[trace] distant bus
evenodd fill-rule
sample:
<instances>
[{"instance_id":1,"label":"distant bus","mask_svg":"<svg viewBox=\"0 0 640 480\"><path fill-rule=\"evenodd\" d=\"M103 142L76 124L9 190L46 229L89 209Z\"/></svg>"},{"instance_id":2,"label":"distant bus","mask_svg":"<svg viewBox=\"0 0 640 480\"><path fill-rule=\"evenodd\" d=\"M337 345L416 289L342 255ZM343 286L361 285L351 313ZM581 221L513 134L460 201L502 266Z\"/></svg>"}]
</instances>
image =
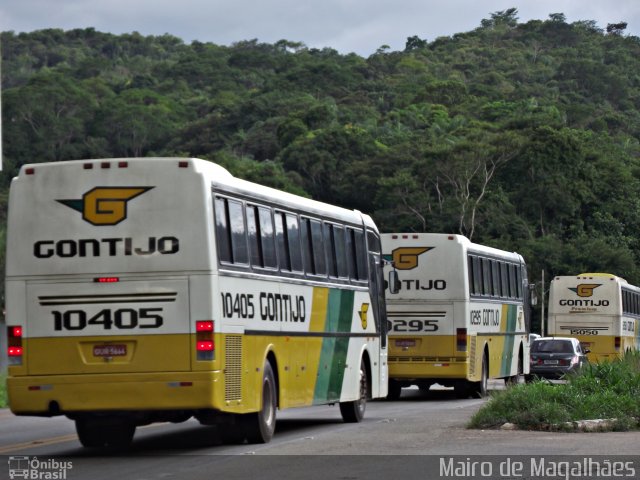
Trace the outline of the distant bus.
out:
<instances>
[{"instance_id":1,"label":"distant bus","mask_svg":"<svg viewBox=\"0 0 640 480\"><path fill-rule=\"evenodd\" d=\"M401 388L416 385L422 389L429 389L434 383L454 388L457 396L486 395L488 379L499 378L515 381L529 370L529 347L530 305L529 286L525 262L520 255L473 243L463 236L431 233L384 233L382 237L384 258L391 261L398 274L401 290L396 294L387 291L387 312L389 324L389 399L400 398Z\"/></svg>"},{"instance_id":2,"label":"distant bus","mask_svg":"<svg viewBox=\"0 0 640 480\"><path fill-rule=\"evenodd\" d=\"M8 388L10 408L16 415L65 415L74 421L81 444L88 447L128 445L137 426L162 421L182 422L193 416L204 424L219 425L221 434L232 441L269 442L275 429L276 409L338 403L345 422L361 421L368 399L387 395L386 317L380 239L374 222L366 215L237 179L221 166L199 159L163 158L82 160L23 166L11 185L8 218L6 288L9 367Z\"/></svg>"},{"instance_id":3,"label":"distant bus","mask_svg":"<svg viewBox=\"0 0 640 480\"><path fill-rule=\"evenodd\" d=\"M606 273L586 273L573 276L557 276L551 281L548 314L548 335L576 337L590 352L588 356L589 360L594 362L618 358L627 351L640 349L640 288L629 284L625 279Z\"/></svg>"}]
</instances>

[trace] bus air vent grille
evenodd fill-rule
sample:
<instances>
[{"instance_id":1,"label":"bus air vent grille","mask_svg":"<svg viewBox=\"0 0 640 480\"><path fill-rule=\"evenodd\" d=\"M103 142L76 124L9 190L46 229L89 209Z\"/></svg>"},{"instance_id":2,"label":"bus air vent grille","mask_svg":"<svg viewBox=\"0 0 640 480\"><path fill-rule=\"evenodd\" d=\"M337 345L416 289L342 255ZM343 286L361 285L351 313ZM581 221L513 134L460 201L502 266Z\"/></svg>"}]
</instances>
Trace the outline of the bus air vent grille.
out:
<instances>
[{"instance_id":1,"label":"bus air vent grille","mask_svg":"<svg viewBox=\"0 0 640 480\"><path fill-rule=\"evenodd\" d=\"M476 372L475 371L476 363L475 359L476 355L476 341L477 337L474 335L469 337L469 342L470 346L469 351L469 376L475 376Z\"/></svg>"},{"instance_id":2,"label":"bus air vent grille","mask_svg":"<svg viewBox=\"0 0 640 480\"><path fill-rule=\"evenodd\" d=\"M225 343L225 401L241 400L242 394L242 337L238 335L227 335Z\"/></svg>"}]
</instances>

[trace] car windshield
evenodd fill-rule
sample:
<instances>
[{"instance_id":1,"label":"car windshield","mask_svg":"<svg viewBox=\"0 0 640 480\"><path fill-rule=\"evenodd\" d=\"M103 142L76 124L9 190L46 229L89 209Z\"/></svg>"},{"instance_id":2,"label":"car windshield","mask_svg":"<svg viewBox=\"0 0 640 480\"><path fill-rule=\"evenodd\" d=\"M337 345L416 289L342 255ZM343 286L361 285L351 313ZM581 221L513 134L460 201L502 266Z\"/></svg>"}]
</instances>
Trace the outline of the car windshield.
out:
<instances>
[{"instance_id":1,"label":"car windshield","mask_svg":"<svg viewBox=\"0 0 640 480\"><path fill-rule=\"evenodd\" d=\"M570 341L562 340L537 340L532 343L531 352L538 353L573 353L574 351L572 343Z\"/></svg>"}]
</instances>

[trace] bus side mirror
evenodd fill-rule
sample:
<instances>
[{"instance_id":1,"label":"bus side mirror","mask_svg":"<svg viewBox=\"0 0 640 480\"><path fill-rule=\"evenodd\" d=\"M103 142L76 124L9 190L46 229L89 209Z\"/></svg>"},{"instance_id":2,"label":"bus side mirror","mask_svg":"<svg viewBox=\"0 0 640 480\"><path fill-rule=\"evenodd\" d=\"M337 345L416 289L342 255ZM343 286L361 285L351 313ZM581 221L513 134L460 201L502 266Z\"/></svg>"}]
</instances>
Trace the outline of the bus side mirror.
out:
<instances>
[{"instance_id":1,"label":"bus side mirror","mask_svg":"<svg viewBox=\"0 0 640 480\"><path fill-rule=\"evenodd\" d=\"M394 269L390 271L389 272L388 289L391 294L397 294L400 290L400 283L398 275L398 272Z\"/></svg>"},{"instance_id":2,"label":"bus side mirror","mask_svg":"<svg viewBox=\"0 0 640 480\"><path fill-rule=\"evenodd\" d=\"M530 297L530 303L533 307L537 305L537 295L535 289L535 285L536 284L532 283L528 285L528 286Z\"/></svg>"}]
</instances>

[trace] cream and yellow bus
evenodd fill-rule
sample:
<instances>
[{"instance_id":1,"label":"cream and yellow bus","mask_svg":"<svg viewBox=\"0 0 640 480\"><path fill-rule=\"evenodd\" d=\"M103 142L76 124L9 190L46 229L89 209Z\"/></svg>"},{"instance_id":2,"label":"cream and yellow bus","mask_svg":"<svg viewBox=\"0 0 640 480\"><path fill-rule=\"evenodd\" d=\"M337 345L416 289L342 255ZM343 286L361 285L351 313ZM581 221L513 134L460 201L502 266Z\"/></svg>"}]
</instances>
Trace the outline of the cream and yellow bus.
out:
<instances>
[{"instance_id":1,"label":"cream and yellow bus","mask_svg":"<svg viewBox=\"0 0 640 480\"><path fill-rule=\"evenodd\" d=\"M359 422L364 415L367 398L387 396L386 319L380 238L373 220L365 215L234 178L225 168L201 159L163 158L73 160L23 166L11 185L8 218L6 289L9 367L8 390L10 409L17 415L66 416L74 421L80 442L87 447L126 445L131 441L136 427L153 422L182 421L194 417L204 424L215 424L232 441L268 442L274 433L277 409L337 403L346 422Z\"/></svg>"},{"instance_id":2,"label":"cream and yellow bus","mask_svg":"<svg viewBox=\"0 0 640 480\"><path fill-rule=\"evenodd\" d=\"M590 352L587 357L593 362L616 359L627 351L640 349L640 288L630 284L623 278L607 273L585 273L574 276L557 276L552 280L550 288L548 314L548 333L553 336L576 337Z\"/></svg>"},{"instance_id":3,"label":"cream and yellow bus","mask_svg":"<svg viewBox=\"0 0 640 480\"><path fill-rule=\"evenodd\" d=\"M401 388L416 385L421 389L428 389L435 384L454 388L457 396L486 395L488 379L501 378L514 381L529 370L529 348L530 302L528 277L524 260L520 255L473 243L463 236L431 233L383 233L382 237L383 253L397 271L400 283L399 293L387 292L387 309L389 337L389 399L400 398Z\"/></svg>"}]
</instances>

